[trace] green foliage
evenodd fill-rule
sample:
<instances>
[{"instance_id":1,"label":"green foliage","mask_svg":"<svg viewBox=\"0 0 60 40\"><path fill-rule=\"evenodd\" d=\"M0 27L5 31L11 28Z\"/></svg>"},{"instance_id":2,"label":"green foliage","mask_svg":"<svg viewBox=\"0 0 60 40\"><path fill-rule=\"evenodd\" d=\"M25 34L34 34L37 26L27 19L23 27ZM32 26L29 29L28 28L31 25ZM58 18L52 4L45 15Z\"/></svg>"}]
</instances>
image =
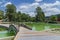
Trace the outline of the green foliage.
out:
<instances>
[{"instance_id":1,"label":"green foliage","mask_svg":"<svg viewBox=\"0 0 60 40\"><path fill-rule=\"evenodd\" d=\"M28 22L29 21L29 17L31 17L27 14L23 13L22 12L21 17L22 22Z\"/></svg>"},{"instance_id":2,"label":"green foliage","mask_svg":"<svg viewBox=\"0 0 60 40\"><path fill-rule=\"evenodd\" d=\"M16 14L16 9L15 5L11 4L8 4L6 7L6 19L7 17L9 21L12 21L14 18L15 12Z\"/></svg>"},{"instance_id":3,"label":"green foliage","mask_svg":"<svg viewBox=\"0 0 60 40\"><path fill-rule=\"evenodd\" d=\"M20 22L21 20L21 13L22 12L18 11L15 16L17 22ZM17 21L17 19L18 19L18 20Z\"/></svg>"},{"instance_id":4,"label":"green foliage","mask_svg":"<svg viewBox=\"0 0 60 40\"><path fill-rule=\"evenodd\" d=\"M25 22L32 21L30 19L31 17L27 14L19 12L21 11L16 12L16 7L12 4L10 4L6 6L6 19L7 17L10 22L12 21L17 22ZM17 21L17 19L18 19L18 20Z\"/></svg>"},{"instance_id":5,"label":"green foliage","mask_svg":"<svg viewBox=\"0 0 60 40\"><path fill-rule=\"evenodd\" d=\"M51 21L57 21L57 16L52 15L50 18Z\"/></svg>"},{"instance_id":6,"label":"green foliage","mask_svg":"<svg viewBox=\"0 0 60 40\"><path fill-rule=\"evenodd\" d=\"M57 21L60 21L60 14L57 14Z\"/></svg>"},{"instance_id":7,"label":"green foliage","mask_svg":"<svg viewBox=\"0 0 60 40\"><path fill-rule=\"evenodd\" d=\"M32 28L35 27L36 29L36 31L41 31L45 30L45 27L49 28L48 27L51 29L56 28L60 28L60 25L56 24L44 23L40 22L36 23L37 22L33 22L31 23L29 22L24 24L27 25Z\"/></svg>"},{"instance_id":8,"label":"green foliage","mask_svg":"<svg viewBox=\"0 0 60 40\"><path fill-rule=\"evenodd\" d=\"M0 31L4 31L9 29L3 26L0 26Z\"/></svg>"},{"instance_id":9,"label":"green foliage","mask_svg":"<svg viewBox=\"0 0 60 40\"><path fill-rule=\"evenodd\" d=\"M17 13L16 8L16 6L12 4L8 4L6 7L5 13L6 11L6 13L4 17L5 21L4 19L5 23L6 21L11 22L34 22L38 21L41 22L39 21L44 22L45 21L45 17L44 13L40 7L37 7L36 10L37 13L35 17L31 17L30 15L25 13L21 13L19 10ZM2 19L1 16L0 19ZM3 13L2 12L2 14L3 14Z\"/></svg>"},{"instance_id":10,"label":"green foliage","mask_svg":"<svg viewBox=\"0 0 60 40\"><path fill-rule=\"evenodd\" d=\"M0 10L0 20L4 18L4 12Z\"/></svg>"},{"instance_id":11,"label":"green foliage","mask_svg":"<svg viewBox=\"0 0 60 40\"><path fill-rule=\"evenodd\" d=\"M36 13L35 17L30 16L30 15L25 13L21 13L19 10L17 13L16 8L16 6L12 4L8 4L6 7L6 11L5 9L6 14L4 16L4 13L1 9L0 12L0 20L5 19L2 21L7 22L5 21L12 22L45 22L46 21L45 15L41 8L39 7L36 8ZM57 17L58 17L58 20L60 20L60 14L59 14L56 16L52 16L46 20L49 21L47 22L52 21L57 21Z\"/></svg>"},{"instance_id":12,"label":"green foliage","mask_svg":"<svg viewBox=\"0 0 60 40\"><path fill-rule=\"evenodd\" d=\"M15 5L11 4L8 4L6 7L6 13L15 13L16 12L16 8Z\"/></svg>"},{"instance_id":13,"label":"green foliage","mask_svg":"<svg viewBox=\"0 0 60 40\"><path fill-rule=\"evenodd\" d=\"M35 22L35 17L31 17L29 18L30 22Z\"/></svg>"},{"instance_id":14,"label":"green foliage","mask_svg":"<svg viewBox=\"0 0 60 40\"><path fill-rule=\"evenodd\" d=\"M44 13L40 7L37 7L36 10L37 14L36 15L36 21L37 21L40 22L38 21L44 22L45 21L45 17Z\"/></svg>"},{"instance_id":15,"label":"green foliage","mask_svg":"<svg viewBox=\"0 0 60 40\"><path fill-rule=\"evenodd\" d=\"M10 25L8 31L8 35L13 36L17 34L17 30L14 25Z\"/></svg>"}]
</instances>

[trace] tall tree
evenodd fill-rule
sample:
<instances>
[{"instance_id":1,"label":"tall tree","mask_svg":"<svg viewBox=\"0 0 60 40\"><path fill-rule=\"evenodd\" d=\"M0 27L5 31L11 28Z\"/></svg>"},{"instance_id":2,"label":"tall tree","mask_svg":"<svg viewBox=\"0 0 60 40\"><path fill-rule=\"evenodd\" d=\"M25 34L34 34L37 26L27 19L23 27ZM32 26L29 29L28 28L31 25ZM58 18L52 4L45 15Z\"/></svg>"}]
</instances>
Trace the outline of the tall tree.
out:
<instances>
[{"instance_id":1,"label":"tall tree","mask_svg":"<svg viewBox=\"0 0 60 40\"><path fill-rule=\"evenodd\" d=\"M24 22L28 22L29 21L29 17L31 17L27 14L23 13L21 15L21 20Z\"/></svg>"},{"instance_id":2,"label":"tall tree","mask_svg":"<svg viewBox=\"0 0 60 40\"><path fill-rule=\"evenodd\" d=\"M8 21L12 21L14 18L15 12L16 14L16 9L15 5L11 4L8 4L6 7L6 17L10 20Z\"/></svg>"},{"instance_id":3,"label":"tall tree","mask_svg":"<svg viewBox=\"0 0 60 40\"><path fill-rule=\"evenodd\" d=\"M16 20L18 21L19 22L23 21L21 19L21 13L22 12L18 11ZM18 19L19 20L17 20L17 19Z\"/></svg>"},{"instance_id":4,"label":"tall tree","mask_svg":"<svg viewBox=\"0 0 60 40\"><path fill-rule=\"evenodd\" d=\"M36 10L37 14L36 15L36 21L39 21L37 22L41 21L41 22L45 21L45 17L44 13L40 7L37 7Z\"/></svg>"},{"instance_id":5,"label":"tall tree","mask_svg":"<svg viewBox=\"0 0 60 40\"><path fill-rule=\"evenodd\" d=\"M57 16L53 15L50 17L51 22L52 21L57 21Z\"/></svg>"},{"instance_id":6,"label":"tall tree","mask_svg":"<svg viewBox=\"0 0 60 40\"><path fill-rule=\"evenodd\" d=\"M3 19L4 15L4 11L0 10L0 20Z\"/></svg>"},{"instance_id":7,"label":"tall tree","mask_svg":"<svg viewBox=\"0 0 60 40\"><path fill-rule=\"evenodd\" d=\"M57 14L57 21L60 21L60 14Z\"/></svg>"}]
</instances>

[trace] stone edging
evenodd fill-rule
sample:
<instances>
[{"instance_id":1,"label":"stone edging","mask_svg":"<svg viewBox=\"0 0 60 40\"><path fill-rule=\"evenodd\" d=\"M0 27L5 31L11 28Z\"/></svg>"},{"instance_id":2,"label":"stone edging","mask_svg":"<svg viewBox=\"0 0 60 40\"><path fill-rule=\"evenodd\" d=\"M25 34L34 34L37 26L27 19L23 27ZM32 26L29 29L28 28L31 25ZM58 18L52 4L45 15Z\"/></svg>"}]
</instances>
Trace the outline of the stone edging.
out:
<instances>
[{"instance_id":1,"label":"stone edging","mask_svg":"<svg viewBox=\"0 0 60 40\"><path fill-rule=\"evenodd\" d=\"M9 40L14 38L14 36L8 36L10 37L6 37L0 38L0 40Z\"/></svg>"}]
</instances>

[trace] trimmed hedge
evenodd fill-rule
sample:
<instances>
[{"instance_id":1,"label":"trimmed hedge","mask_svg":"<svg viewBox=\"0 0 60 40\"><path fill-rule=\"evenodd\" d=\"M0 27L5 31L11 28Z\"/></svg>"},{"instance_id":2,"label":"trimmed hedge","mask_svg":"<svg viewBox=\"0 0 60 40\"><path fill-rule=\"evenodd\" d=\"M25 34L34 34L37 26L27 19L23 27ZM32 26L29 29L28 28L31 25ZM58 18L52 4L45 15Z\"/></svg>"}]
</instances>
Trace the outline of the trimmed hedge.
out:
<instances>
[{"instance_id":1,"label":"trimmed hedge","mask_svg":"<svg viewBox=\"0 0 60 40\"><path fill-rule=\"evenodd\" d=\"M8 31L8 35L11 36L15 36L17 34L17 30L15 26L14 25L10 25Z\"/></svg>"}]
</instances>

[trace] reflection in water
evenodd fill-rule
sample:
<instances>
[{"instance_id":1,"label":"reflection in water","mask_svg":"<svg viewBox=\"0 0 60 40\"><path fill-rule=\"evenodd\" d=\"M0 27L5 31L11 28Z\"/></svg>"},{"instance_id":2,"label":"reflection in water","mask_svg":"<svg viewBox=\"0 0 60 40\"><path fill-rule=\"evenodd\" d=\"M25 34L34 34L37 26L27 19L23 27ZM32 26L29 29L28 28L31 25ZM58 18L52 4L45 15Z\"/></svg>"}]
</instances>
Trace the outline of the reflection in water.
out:
<instances>
[{"instance_id":1,"label":"reflection in water","mask_svg":"<svg viewBox=\"0 0 60 40\"><path fill-rule=\"evenodd\" d=\"M45 26L44 30L45 29L46 30L50 29L50 26Z\"/></svg>"},{"instance_id":2,"label":"reflection in water","mask_svg":"<svg viewBox=\"0 0 60 40\"><path fill-rule=\"evenodd\" d=\"M0 31L0 38L7 37L10 35L6 34L9 32L7 31Z\"/></svg>"},{"instance_id":3,"label":"reflection in water","mask_svg":"<svg viewBox=\"0 0 60 40\"><path fill-rule=\"evenodd\" d=\"M36 31L36 29L33 25L32 30L35 31Z\"/></svg>"}]
</instances>

